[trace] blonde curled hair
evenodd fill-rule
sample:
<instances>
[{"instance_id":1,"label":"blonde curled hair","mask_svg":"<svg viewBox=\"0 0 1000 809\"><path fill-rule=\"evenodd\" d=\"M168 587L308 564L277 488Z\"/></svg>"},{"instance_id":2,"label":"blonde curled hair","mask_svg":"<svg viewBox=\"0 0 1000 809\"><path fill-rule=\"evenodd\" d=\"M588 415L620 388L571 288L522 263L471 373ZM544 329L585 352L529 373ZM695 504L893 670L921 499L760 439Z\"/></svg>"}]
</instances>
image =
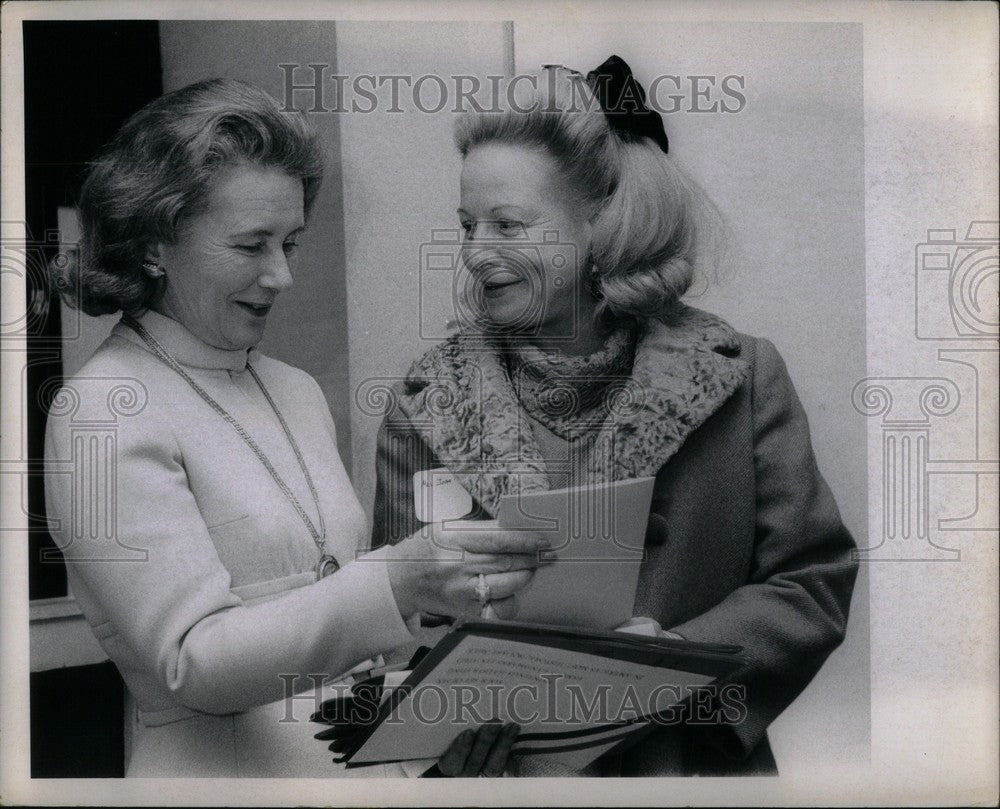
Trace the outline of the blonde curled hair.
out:
<instances>
[{"instance_id":1,"label":"blonde curled hair","mask_svg":"<svg viewBox=\"0 0 1000 809\"><path fill-rule=\"evenodd\" d=\"M499 142L543 149L552 156L587 210L592 229L590 285L598 300L597 315L611 321L643 321L668 311L693 284L697 243L694 210L703 195L669 156L647 137L628 143L613 131L594 93L580 74L563 69L548 69L536 74L520 75L501 84L493 107L468 109L456 119L455 142L463 158L480 144Z\"/></svg>"}]
</instances>

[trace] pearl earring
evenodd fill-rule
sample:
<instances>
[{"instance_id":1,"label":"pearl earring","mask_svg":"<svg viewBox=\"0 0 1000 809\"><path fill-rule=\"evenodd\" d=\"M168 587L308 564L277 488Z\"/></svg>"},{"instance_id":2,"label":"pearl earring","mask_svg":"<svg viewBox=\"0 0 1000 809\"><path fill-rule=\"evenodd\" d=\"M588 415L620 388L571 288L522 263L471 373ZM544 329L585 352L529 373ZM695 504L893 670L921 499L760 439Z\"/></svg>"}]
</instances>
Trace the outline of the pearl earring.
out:
<instances>
[{"instance_id":1,"label":"pearl earring","mask_svg":"<svg viewBox=\"0 0 1000 809\"><path fill-rule=\"evenodd\" d=\"M157 264L157 263L150 260L146 260L142 261L142 269L150 276L154 278L162 277L165 273L164 269Z\"/></svg>"}]
</instances>

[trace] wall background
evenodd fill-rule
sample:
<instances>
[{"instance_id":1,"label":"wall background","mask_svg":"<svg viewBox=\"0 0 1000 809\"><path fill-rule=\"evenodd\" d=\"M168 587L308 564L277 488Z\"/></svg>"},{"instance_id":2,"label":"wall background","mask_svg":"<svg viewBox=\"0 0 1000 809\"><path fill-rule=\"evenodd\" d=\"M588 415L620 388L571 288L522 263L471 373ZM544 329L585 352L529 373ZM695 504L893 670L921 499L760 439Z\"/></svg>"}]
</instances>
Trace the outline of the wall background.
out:
<instances>
[{"instance_id":1,"label":"wall background","mask_svg":"<svg viewBox=\"0 0 1000 809\"><path fill-rule=\"evenodd\" d=\"M453 113L427 114L410 102L408 93L401 94L400 113L390 113L392 89L387 83L379 92L379 105L375 113L342 115L342 162L351 382L354 392L370 380L390 380L404 376L412 360L436 341L421 339L420 321L441 326L454 315L449 295L420 301L421 247L432 239L432 230L458 228L457 207L460 164L452 143ZM338 61L342 75L355 76L363 74L420 76L501 75L509 63L509 23L383 23L338 22ZM362 503L370 514L374 496L376 435L381 418L376 410L359 408L355 402L350 416L355 453L348 467ZM428 87L424 108L433 108L438 101Z\"/></svg>"}]
</instances>

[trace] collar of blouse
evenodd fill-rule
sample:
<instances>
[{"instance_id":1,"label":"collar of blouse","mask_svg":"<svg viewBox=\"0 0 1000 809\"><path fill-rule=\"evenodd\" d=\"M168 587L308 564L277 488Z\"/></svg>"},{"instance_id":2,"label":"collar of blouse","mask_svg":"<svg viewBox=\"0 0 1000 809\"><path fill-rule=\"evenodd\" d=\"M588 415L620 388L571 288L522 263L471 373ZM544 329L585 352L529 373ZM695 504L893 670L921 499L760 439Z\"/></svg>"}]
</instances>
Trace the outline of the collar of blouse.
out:
<instances>
[{"instance_id":1,"label":"collar of blouse","mask_svg":"<svg viewBox=\"0 0 1000 809\"><path fill-rule=\"evenodd\" d=\"M179 322L151 310L148 310L135 318L178 363L189 368L213 370L225 370L235 373L245 372L248 361L254 358L255 349L246 350L242 349L232 350L221 349L208 345L193 334ZM132 329L120 322L115 325L112 333L145 348L143 341Z\"/></svg>"}]
</instances>

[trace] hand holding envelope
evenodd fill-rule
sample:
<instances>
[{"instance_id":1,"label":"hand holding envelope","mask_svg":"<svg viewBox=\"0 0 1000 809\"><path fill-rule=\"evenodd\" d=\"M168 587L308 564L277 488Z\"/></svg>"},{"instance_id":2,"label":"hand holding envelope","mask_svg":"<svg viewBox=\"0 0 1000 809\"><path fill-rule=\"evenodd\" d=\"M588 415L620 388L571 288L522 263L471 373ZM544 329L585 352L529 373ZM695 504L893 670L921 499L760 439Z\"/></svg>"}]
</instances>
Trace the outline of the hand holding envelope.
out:
<instances>
[{"instance_id":1,"label":"hand holding envelope","mask_svg":"<svg viewBox=\"0 0 1000 809\"><path fill-rule=\"evenodd\" d=\"M529 584L537 567L552 564L552 556L541 553L551 548L551 541L535 530L504 530L494 521L453 521L446 523L431 523L398 544L385 549L390 581L401 614L407 616L422 612L459 617L480 616L483 605L488 602L498 618L511 618L517 609L514 595Z\"/></svg>"},{"instance_id":2,"label":"hand holding envelope","mask_svg":"<svg viewBox=\"0 0 1000 809\"><path fill-rule=\"evenodd\" d=\"M537 572L528 588L518 594L516 621L579 627L589 629L613 629L629 621L632 616L641 564L645 557L644 544L652 497L654 478L647 477L572 488L506 496L501 499L497 520L502 528L539 530L559 555L558 563Z\"/></svg>"},{"instance_id":3,"label":"hand holding envelope","mask_svg":"<svg viewBox=\"0 0 1000 809\"><path fill-rule=\"evenodd\" d=\"M507 549L496 543L484 552L508 553L506 570L519 572L506 580L488 576L488 597L483 599L483 582L478 582L479 603L490 602L486 610L475 613L482 617L611 630L631 619L655 479L649 477L563 489L507 495L501 499L496 522L462 520L473 508L472 498L448 469L440 468L417 472L413 479L413 498L417 519L429 524L422 531L432 533L431 542L465 554L466 560L486 564L484 556L472 560L469 554L477 545L467 543L466 532L512 537L534 531L543 541L534 552L540 559L529 560L517 541ZM545 563L552 561L557 551L561 562L531 574ZM438 610L424 611L448 615L457 613Z\"/></svg>"}]
</instances>

